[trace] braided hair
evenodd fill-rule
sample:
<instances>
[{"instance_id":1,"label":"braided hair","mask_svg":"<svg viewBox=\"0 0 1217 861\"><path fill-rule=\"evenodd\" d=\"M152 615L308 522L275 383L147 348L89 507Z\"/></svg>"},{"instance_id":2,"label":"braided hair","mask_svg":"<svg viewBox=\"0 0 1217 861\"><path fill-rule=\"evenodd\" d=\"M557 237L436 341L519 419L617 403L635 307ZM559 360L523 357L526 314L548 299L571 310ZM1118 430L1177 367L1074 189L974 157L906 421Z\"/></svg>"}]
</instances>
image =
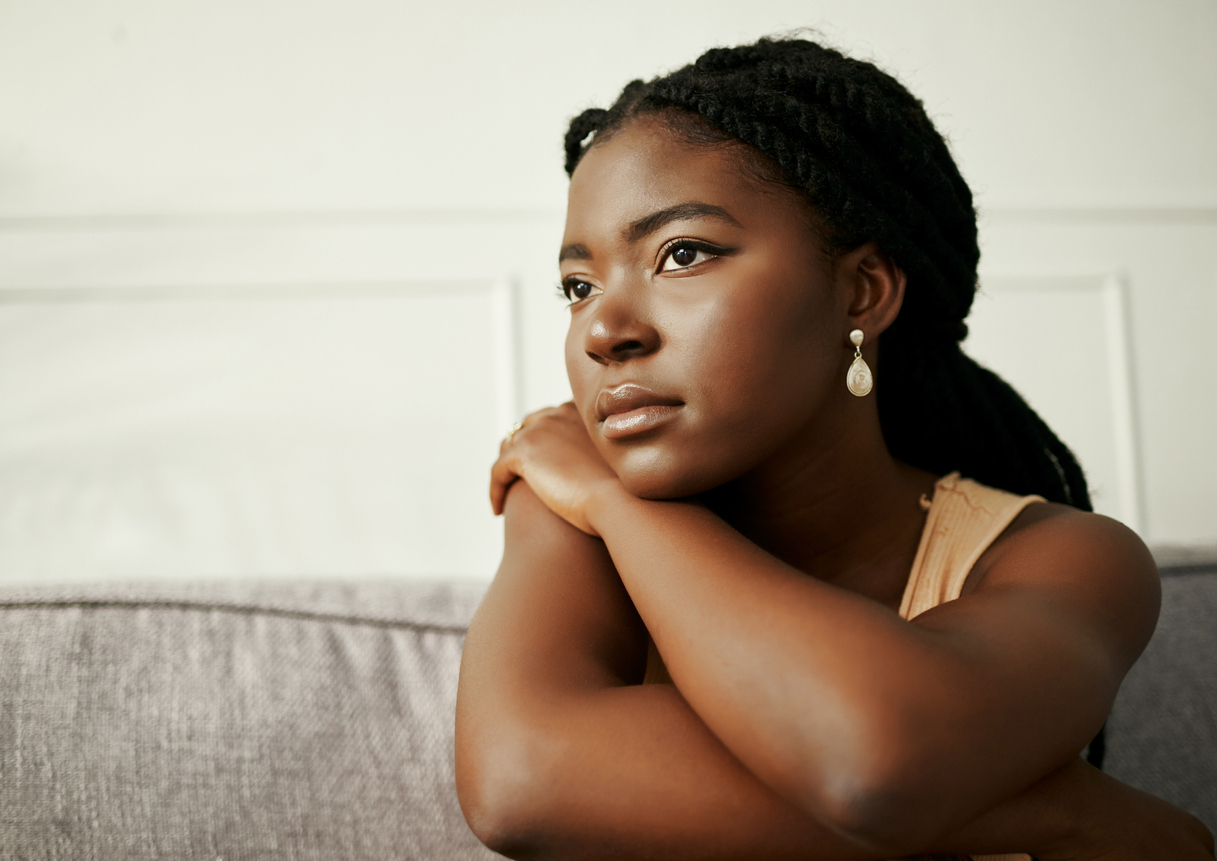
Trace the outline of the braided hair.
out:
<instances>
[{"instance_id":1,"label":"braided hair","mask_svg":"<svg viewBox=\"0 0 1217 861\"><path fill-rule=\"evenodd\" d=\"M1085 477L1073 454L1010 385L960 350L977 285L978 246L976 215L970 190L922 105L901 83L874 65L800 38L763 38L754 44L709 50L693 63L652 81L632 80L609 109L587 109L572 120L565 138L566 172L572 175L583 154L640 116L658 118L674 133L693 143L740 145L744 168L763 179L780 182L801 193L810 205L828 253L842 252L872 241L905 272L907 283L902 310L881 339L876 397L883 436L894 458L939 475L955 470L982 483L1022 495L1033 494L1092 511ZM1103 733L1088 747L1088 760L1102 764Z\"/></svg>"}]
</instances>

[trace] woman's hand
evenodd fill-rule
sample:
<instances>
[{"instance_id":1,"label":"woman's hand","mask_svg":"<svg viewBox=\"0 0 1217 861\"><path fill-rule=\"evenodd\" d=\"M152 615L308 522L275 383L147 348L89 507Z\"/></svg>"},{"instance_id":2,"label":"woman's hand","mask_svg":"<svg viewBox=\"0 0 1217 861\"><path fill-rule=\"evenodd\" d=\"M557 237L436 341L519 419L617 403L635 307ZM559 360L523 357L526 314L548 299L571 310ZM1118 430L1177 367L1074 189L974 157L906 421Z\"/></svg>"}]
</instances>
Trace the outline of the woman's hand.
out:
<instances>
[{"instance_id":1,"label":"woman's hand","mask_svg":"<svg viewBox=\"0 0 1217 861\"><path fill-rule=\"evenodd\" d=\"M545 505L575 527L591 535L599 535L588 519L589 503L597 493L622 487L616 475L595 448L573 403L568 402L557 407L537 411L526 417L519 428L502 442L499 458L492 468L490 492L492 507L496 515L502 513L507 490L517 478L523 478Z\"/></svg>"}]
</instances>

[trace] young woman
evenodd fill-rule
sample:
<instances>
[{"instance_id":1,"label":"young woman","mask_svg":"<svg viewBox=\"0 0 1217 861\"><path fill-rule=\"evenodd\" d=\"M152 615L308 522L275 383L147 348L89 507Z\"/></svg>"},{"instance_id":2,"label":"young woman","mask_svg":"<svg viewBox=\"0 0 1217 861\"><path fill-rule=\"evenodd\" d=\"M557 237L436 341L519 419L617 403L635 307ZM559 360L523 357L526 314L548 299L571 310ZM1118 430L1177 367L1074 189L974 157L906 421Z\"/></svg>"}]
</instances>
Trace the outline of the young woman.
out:
<instances>
[{"instance_id":1,"label":"young woman","mask_svg":"<svg viewBox=\"0 0 1217 861\"><path fill-rule=\"evenodd\" d=\"M1122 525L1091 513L1082 472L1066 447L1008 385L960 352L979 256L972 195L919 102L885 72L805 40L762 40L755 45L709 51L694 64L650 83L632 82L609 111L588 110L573 121L565 143L571 195L559 266L572 317L565 354L574 401L530 416L505 441L492 475L492 506L507 517L502 565L468 633L459 686L456 763L459 795L468 822L485 844L512 857L881 859L919 853L1030 853L1046 858L1212 858L1212 838L1197 819L1106 777L1078 756L1101 729L1121 680L1152 634L1160 601L1156 569L1142 542Z\"/></svg>"}]
</instances>

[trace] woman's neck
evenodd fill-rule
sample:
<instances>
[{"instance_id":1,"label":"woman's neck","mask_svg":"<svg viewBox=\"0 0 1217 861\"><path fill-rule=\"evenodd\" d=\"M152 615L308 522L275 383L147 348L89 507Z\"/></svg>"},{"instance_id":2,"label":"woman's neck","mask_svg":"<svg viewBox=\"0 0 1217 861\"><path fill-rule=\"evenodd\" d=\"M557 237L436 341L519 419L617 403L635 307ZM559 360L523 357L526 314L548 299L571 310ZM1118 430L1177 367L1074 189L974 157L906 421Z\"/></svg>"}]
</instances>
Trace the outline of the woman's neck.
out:
<instances>
[{"instance_id":1,"label":"woman's neck","mask_svg":"<svg viewBox=\"0 0 1217 861\"><path fill-rule=\"evenodd\" d=\"M932 495L936 476L896 461L887 450L875 416L872 421L856 422L850 432L832 431L804 436L741 477L706 495L705 502L731 525L760 546L802 572L897 607L910 570L925 521L925 512L918 503L922 494Z\"/></svg>"}]
</instances>

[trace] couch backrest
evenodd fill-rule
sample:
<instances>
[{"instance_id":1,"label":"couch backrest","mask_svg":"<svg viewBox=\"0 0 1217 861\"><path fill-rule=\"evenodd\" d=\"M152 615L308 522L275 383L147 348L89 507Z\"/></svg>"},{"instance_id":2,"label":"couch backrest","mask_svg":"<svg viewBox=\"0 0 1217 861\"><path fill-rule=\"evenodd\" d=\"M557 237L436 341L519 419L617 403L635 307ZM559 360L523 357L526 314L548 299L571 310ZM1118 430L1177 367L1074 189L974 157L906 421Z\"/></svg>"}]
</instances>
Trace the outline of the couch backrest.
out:
<instances>
[{"instance_id":1,"label":"couch backrest","mask_svg":"<svg viewBox=\"0 0 1217 861\"><path fill-rule=\"evenodd\" d=\"M478 844L459 811L453 776L453 721L457 676L465 629L483 587L405 583L338 586L295 584L228 587L28 590L0 597L0 856L16 858L233 859L465 859L499 857Z\"/></svg>"},{"instance_id":2,"label":"couch backrest","mask_svg":"<svg viewBox=\"0 0 1217 861\"><path fill-rule=\"evenodd\" d=\"M1210 830L1217 834L1217 566L1162 571L1163 600L1158 625L1150 644L1124 680L1109 720L1105 770L1122 780L1165 799L1203 819Z\"/></svg>"}]
</instances>

